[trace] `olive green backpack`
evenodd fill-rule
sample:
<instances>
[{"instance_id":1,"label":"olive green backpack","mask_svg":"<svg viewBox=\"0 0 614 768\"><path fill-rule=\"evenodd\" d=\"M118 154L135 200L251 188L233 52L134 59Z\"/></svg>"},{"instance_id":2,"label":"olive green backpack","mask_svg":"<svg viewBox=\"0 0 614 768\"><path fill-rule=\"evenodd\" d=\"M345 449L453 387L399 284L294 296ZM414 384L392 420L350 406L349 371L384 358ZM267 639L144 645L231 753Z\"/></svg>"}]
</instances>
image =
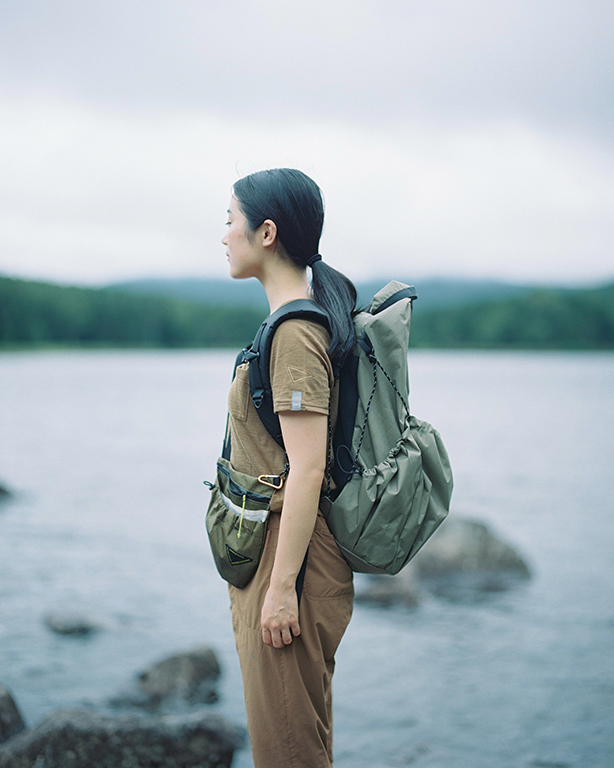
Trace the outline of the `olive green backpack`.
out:
<instances>
[{"instance_id":1,"label":"olive green backpack","mask_svg":"<svg viewBox=\"0 0 614 768\"><path fill-rule=\"evenodd\" d=\"M450 462L439 433L429 423L416 419L409 411L408 351L412 303L417 297L415 288L393 280L375 295L367 310L359 312L354 319L357 340L353 351L339 371L339 412L334 434L330 435L334 458L332 490L321 501L321 508L341 552L355 572L397 574L419 550L448 514L453 485ZM251 347L244 351L243 359L249 361L250 392L261 421L275 440L283 446L278 416L273 412L269 370L270 351L274 330L286 319L299 317L327 325L326 315L314 302L299 300L284 305L263 323Z\"/></svg>"}]
</instances>

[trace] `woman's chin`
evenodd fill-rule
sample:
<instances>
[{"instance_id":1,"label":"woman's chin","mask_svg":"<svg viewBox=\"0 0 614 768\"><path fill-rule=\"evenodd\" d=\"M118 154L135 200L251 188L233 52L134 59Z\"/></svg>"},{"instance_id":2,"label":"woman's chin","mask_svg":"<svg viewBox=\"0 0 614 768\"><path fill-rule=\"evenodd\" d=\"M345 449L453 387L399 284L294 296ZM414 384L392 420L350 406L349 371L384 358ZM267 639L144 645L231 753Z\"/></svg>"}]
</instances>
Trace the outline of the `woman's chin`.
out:
<instances>
[{"instance_id":1,"label":"woman's chin","mask_svg":"<svg viewBox=\"0 0 614 768\"><path fill-rule=\"evenodd\" d=\"M253 275L245 270L241 270L235 269L231 267L229 271L230 277L234 279L247 279Z\"/></svg>"}]
</instances>

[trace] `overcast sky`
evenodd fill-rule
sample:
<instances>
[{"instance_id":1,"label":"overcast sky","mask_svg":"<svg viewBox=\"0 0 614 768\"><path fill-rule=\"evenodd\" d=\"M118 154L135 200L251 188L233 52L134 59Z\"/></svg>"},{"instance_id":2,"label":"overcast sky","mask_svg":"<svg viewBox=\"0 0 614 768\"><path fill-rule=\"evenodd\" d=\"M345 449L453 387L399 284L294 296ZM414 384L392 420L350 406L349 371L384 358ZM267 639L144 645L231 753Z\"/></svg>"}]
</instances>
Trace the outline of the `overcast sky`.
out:
<instances>
[{"instance_id":1,"label":"overcast sky","mask_svg":"<svg viewBox=\"0 0 614 768\"><path fill-rule=\"evenodd\" d=\"M0 273L79 283L100 283L140 276L224 276L228 270L221 240L231 185L240 176L260 168L291 165L310 173L323 189L328 210L321 248L324 258L356 279L381 275L490 277L524 282L589 283L614 278L614 2L593 0L351 0L217 0L2 0L0 12Z\"/></svg>"}]
</instances>

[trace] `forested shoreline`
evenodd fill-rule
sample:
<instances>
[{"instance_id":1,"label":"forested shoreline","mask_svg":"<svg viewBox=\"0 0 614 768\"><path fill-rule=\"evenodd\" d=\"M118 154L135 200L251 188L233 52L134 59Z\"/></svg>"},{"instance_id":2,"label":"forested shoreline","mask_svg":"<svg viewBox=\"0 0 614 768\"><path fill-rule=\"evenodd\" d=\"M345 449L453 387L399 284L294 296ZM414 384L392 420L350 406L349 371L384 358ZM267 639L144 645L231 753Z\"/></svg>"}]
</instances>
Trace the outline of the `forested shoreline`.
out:
<instances>
[{"instance_id":1,"label":"forested shoreline","mask_svg":"<svg viewBox=\"0 0 614 768\"><path fill-rule=\"evenodd\" d=\"M178 348L195 347L239 348L250 342L265 314L261 308L239 303L197 303L164 296L141 295L117 289L69 287L0 276L0 349L50 347L128 347ZM459 306L424 308L417 301L413 318L411 342L412 347L506 349L614 349L614 284L594 289L535 289L524 295L482 300Z\"/></svg>"},{"instance_id":2,"label":"forested shoreline","mask_svg":"<svg viewBox=\"0 0 614 768\"><path fill-rule=\"evenodd\" d=\"M484 301L461 306L428 310L421 314L416 310L413 321L411 346L442 348L461 348L606 350L614 348L614 284L588 290L554 289L538 289L524 296Z\"/></svg>"},{"instance_id":3,"label":"forested shoreline","mask_svg":"<svg viewBox=\"0 0 614 768\"><path fill-rule=\"evenodd\" d=\"M242 347L251 339L264 317L264 312L252 307L196 304L164 297L142 296L116 290L69 287L39 282L0 277L0 348L12 346L48 346L53 345L94 347L98 346L179 348L184 347Z\"/></svg>"}]
</instances>

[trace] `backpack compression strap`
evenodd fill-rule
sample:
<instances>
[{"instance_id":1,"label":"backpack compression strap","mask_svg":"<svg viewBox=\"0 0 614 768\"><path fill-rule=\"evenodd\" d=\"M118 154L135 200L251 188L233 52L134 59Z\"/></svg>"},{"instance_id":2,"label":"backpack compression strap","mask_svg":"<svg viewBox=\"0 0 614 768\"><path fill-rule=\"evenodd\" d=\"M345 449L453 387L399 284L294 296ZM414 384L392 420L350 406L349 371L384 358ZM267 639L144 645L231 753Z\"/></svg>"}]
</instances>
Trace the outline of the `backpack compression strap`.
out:
<instances>
[{"instance_id":1,"label":"backpack compression strap","mask_svg":"<svg viewBox=\"0 0 614 768\"><path fill-rule=\"evenodd\" d=\"M380 313L401 299L408 298L412 302L418 298L418 295L414 286L408 286L400 290L393 294L381 304L372 311L373 315Z\"/></svg>"},{"instance_id":2,"label":"backpack compression strap","mask_svg":"<svg viewBox=\"0 0 614 768\"><path fill-rule=\"evenodd\" d=\"M260 419L266 429L276 442L283 448L283 442L279 419L273 408L273 400L271 387L269 366L271 349L274 333L281 323L290 319L302 319L318 323L329 330L328 316L315 302L305 299L299 299L283 305L268 317L261 325L251 346L244 354L244 360L249 362L249 377L251 397Z\"/></svg>"}]
</instances>

